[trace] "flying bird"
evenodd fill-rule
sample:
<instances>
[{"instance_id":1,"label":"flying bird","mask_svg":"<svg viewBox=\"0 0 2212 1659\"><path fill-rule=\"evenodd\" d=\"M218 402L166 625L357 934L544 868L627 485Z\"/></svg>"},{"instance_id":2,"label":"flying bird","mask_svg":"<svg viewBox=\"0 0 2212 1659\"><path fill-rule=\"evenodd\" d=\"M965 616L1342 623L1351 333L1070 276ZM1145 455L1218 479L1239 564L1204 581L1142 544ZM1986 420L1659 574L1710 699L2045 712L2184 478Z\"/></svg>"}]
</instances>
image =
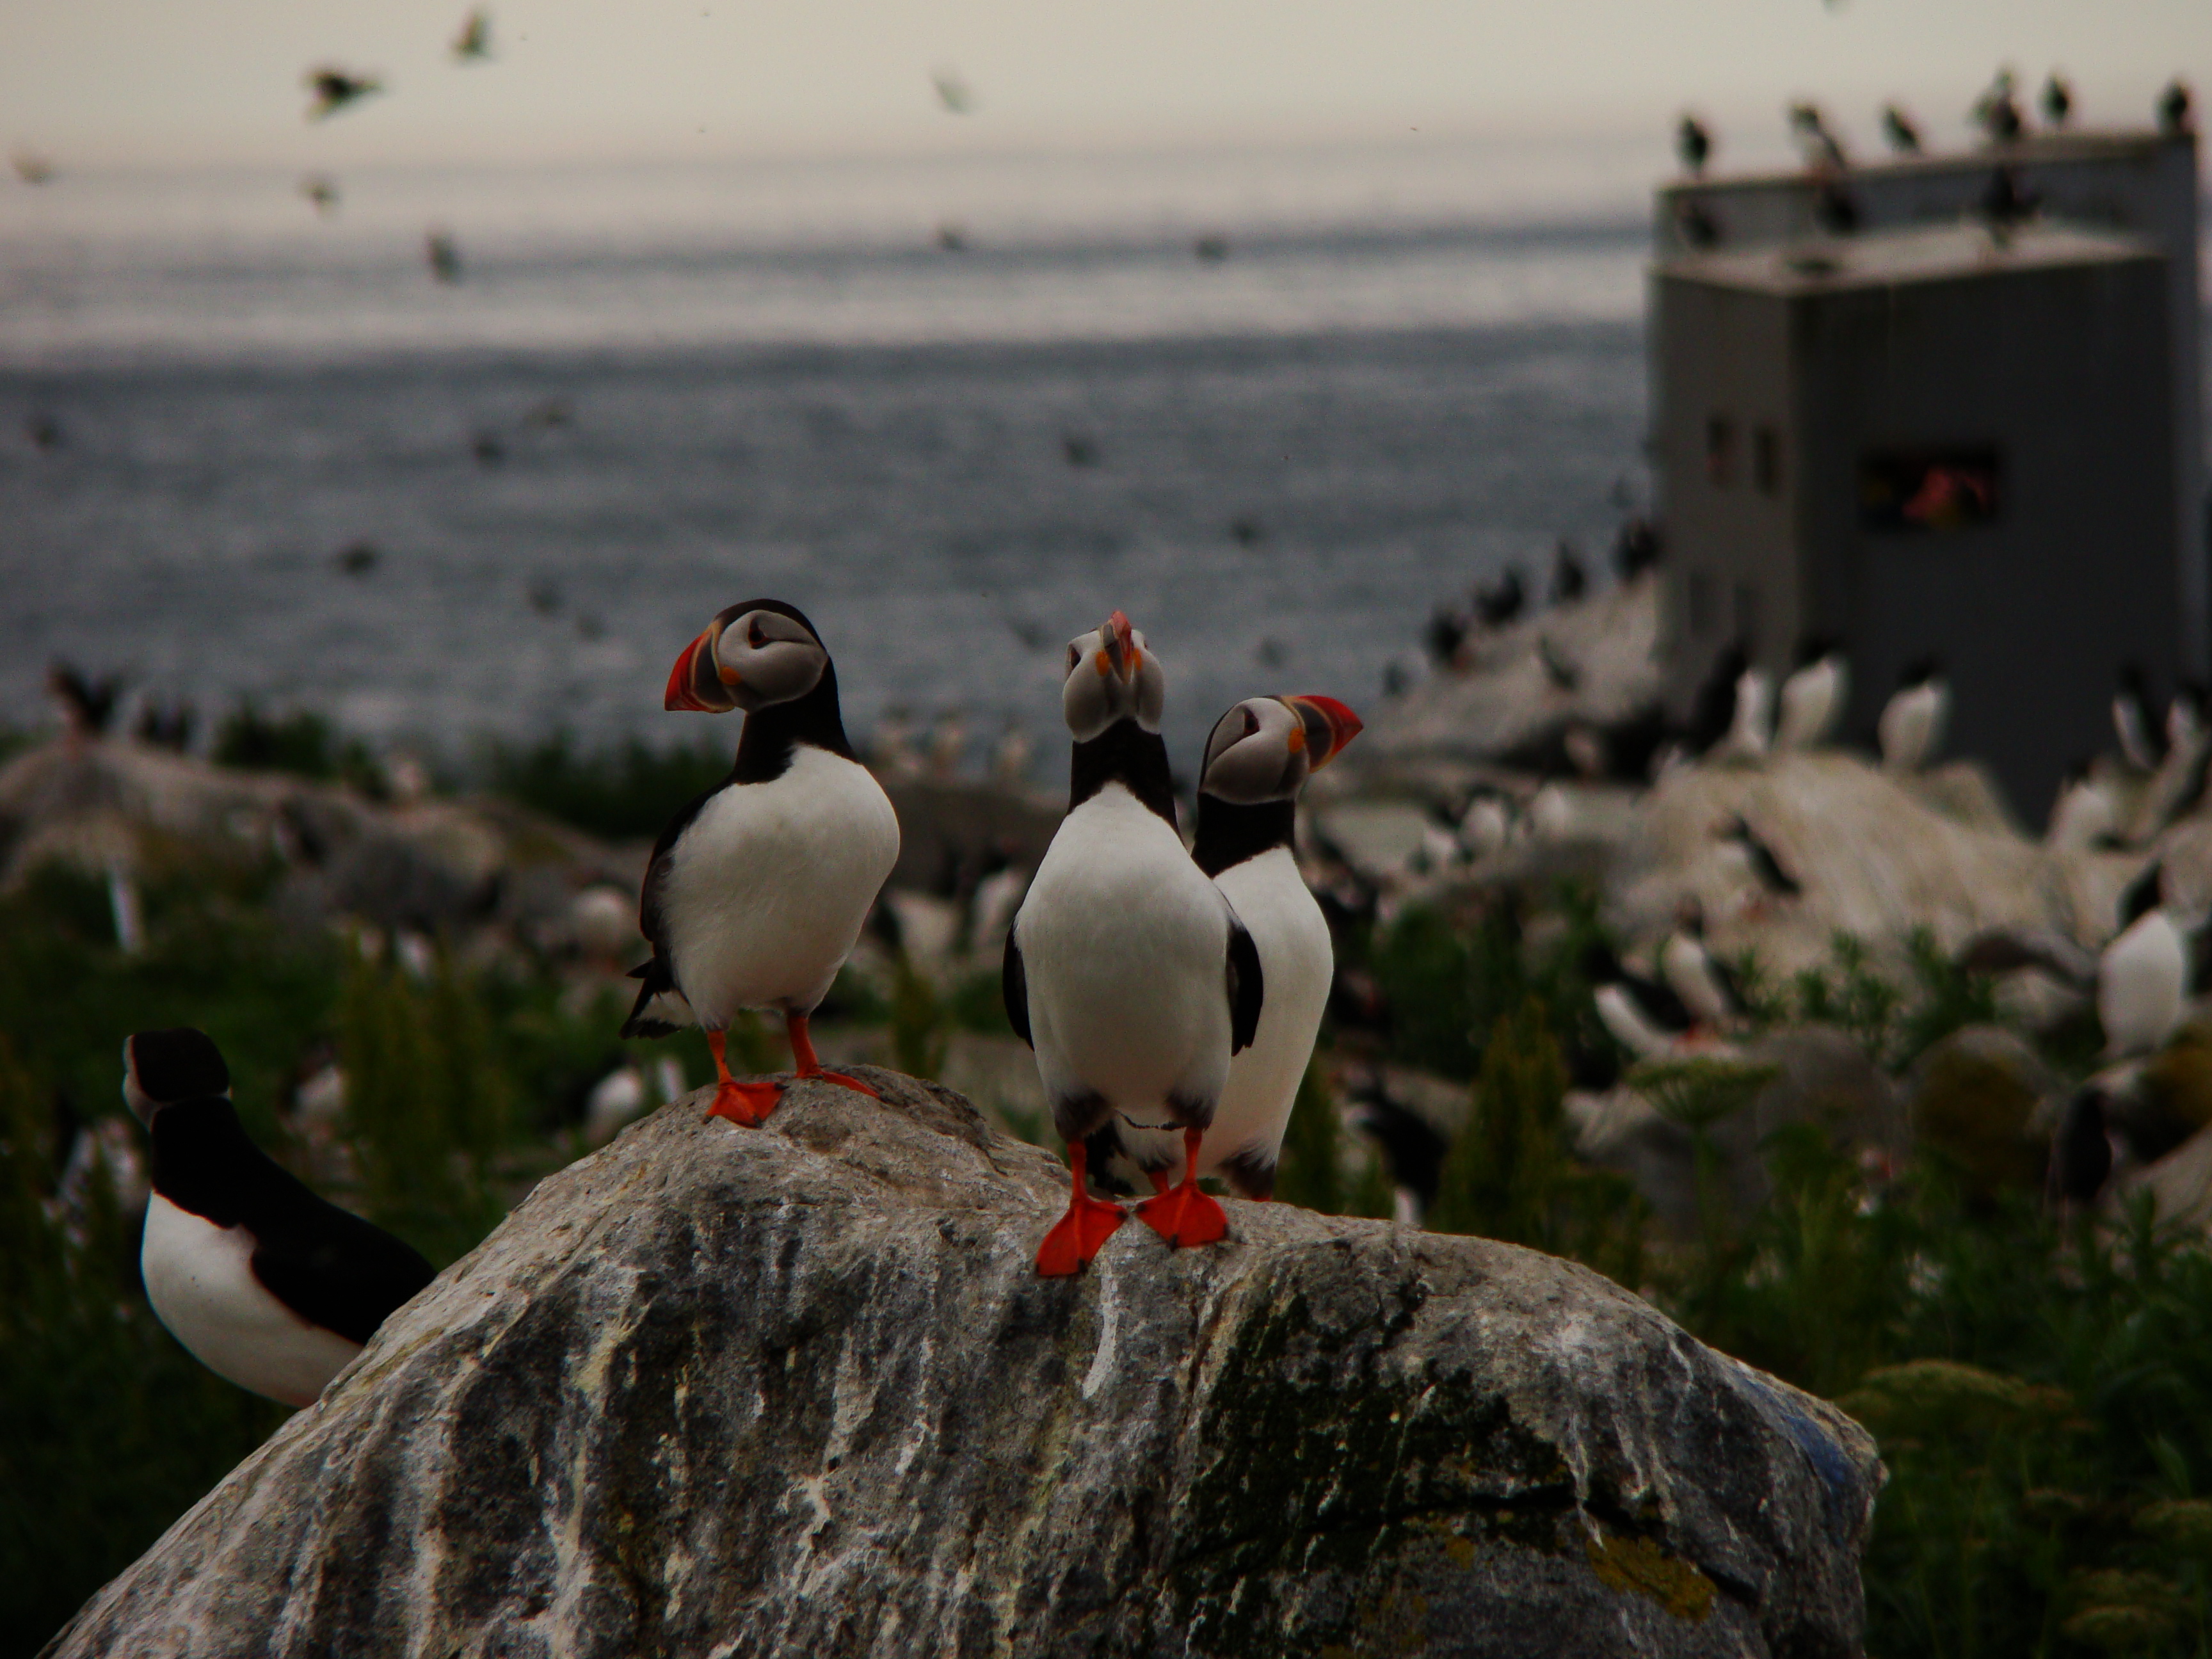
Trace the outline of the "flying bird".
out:
<instances>
[{"instance_id":1,"label":"flying bird","mask_svg":"<svg viewBox=\"0 0 2212 1659\"><path fill-rule=\"evenodd\" d=\"M232 1103L228 1071L217 1046L197 1029L180 1028L137 1033L124 1044L125 1100L149 1132L153 1183L142 1244L142 1271L149 1301L162 1323L201 1364L240 1387L295 1407L311 1404L393 1312L430 1284L434 1270L416 1251L386 1231L319 1197L259 1149L246 1134Z\"/></svg>"},{"instance_id":2,"label":"flying bird","mask_svg":"<svg viewBox=\"0 0 2212 1659\"><path fill-rule=\"evenodd\" d=\"M1227 1220L1218 1204L1195 1185L1203 1141L1229 1082L1232 1056L1251 1047L1264 1012L1264 975L1256 945L1221 890L1186 851L1178 831L1167 752L1159 732L1164 695L1164 671L1121 611L1068 644L1062 710L1073 738L1070 802L1008 933L1002 972L1004 1006L1017 1034L1032 1047L1055 1126L1070 1149L1071 1187L1067 1211L1043 1238L1036 1265L1043 1277L1077 1273L1126 1218L1121 1209L1088 1193L1089 1137L1112 1125L1179 1133L1183 1142L1183 1181L1140 1206L1141 1215L1175 1245L1199 1245L1224 1237Z\"/></svg>"},{"instance_id":3,"label":"flying bird","mask_svg":"<svg viewBox=\"0 0 2212 1659\"><path fill-rule=\"evenodd\" d=\"M941 106L945 112L956 114L966 114L973 112L976 103L972 90L956 72L949 69L941 69L933 73L932 82Z\"/></svg>"},{"instance_id":4,"label":"flying bird","mask_svg":"<svg viewBox=\"0 0 2212 1659\"><path fill-rule=\"evenodd\" d=\"M309 71L304 79L314 97L307 116L311 120L323 120L361 99L382 90L380 80L374 76L356 75L327 65Z\"/></svg>"},{"instance_id":5,"label":"flying bird","mask_svg":"<svg viewBox=\"0 0 2212 1659\"><path fill-rule=\"evenodd\" d=\"M480 7L471 10L459 33L451 44L451 54L458 63L488 61L490 58L490 17L487 9Z\"/></svg>"},{"instance_id":6,"label":"flying bird","mask_svg":"<svg viewBox=\"0 0 2212 1659\"><path fill-rule=\"evenodd\" d=\"M49 158L27 148L19 148L11 155L11 163L17 176L22 183L36 185L51 182L56 174L54 166Z\"/></svg>"},{"instance_id":7,"label":"flying bird","mask_svg":"<svg viewBox=\"0 0 2212 1659\"><path fill-rule=\"evenodd\" d=\"M1210 876L1253 940L1267 994L1251 1045L1235 1056L1196 1161L1197 1175L1218 1174L1247 1199L1270 1198L1281 1143L1335 975L1329 927L1295 860L1293 837L1297 797L1310 774L1327 763L1362 729L1357 715L1333 697L1304 696L1249 698L1224 714L1209 736L1199 782L1194 860ZM1118 1116L1091 1137L1092 1168L1135 1165L1162 1191L1178 1156L1174 1135L1163 1129L1139 1128Z\"/></svg>"},{"instance_id":8,"label":"flying bird","mask_svg":"<svg viewBox=\"0 0 2212 1659\"><path fill-rule=\"evenodd\" d=\"M732 769L725 781L690 803L665 827L652 853L641 895L640 928L653 953L632 975L644 981L621 1036L660 1037L694 1023L704 1030L720 1081L710 1115L757 1126L775 1110L786 1085L774 1081L737 1082L724 1057L726 1027L741 1010L757 1007L783 1015L798 1077L825 1079L873 1096L867 1084L822 1069L811 1042L807 1019L827 994L899 855L899 823L887 796L854 754L842 726L835 665L815 627L794 605L760 598L725 608L676 659L665 694L667 710L746 713Z\"/></svg>"},{"instance_id":9,"label":"flying bird","mask_svg":"<svg viewBox=\"0 0 2212 1659\"><path fill-rule=\"evenodd\" d=\"M327 175L317 173L303 177L299 185L300 194L308 200L320 216L327 216L337 210L340 200L340 191L337 183Z\"/></svg>"},{"instance_id":10,"label":"flying bird","mask_svg":"<svg viewBox=\"0 0 2212 1659\"><path fill-rule=\"evenodd\" d=\"M1901 106L1893 102L1885 105L1882 112L1882 124L1885 137L1893 150L1899 155L1914 155L1922 153L1923 144L1917 127Z\"/></svg>"}]
</instances>

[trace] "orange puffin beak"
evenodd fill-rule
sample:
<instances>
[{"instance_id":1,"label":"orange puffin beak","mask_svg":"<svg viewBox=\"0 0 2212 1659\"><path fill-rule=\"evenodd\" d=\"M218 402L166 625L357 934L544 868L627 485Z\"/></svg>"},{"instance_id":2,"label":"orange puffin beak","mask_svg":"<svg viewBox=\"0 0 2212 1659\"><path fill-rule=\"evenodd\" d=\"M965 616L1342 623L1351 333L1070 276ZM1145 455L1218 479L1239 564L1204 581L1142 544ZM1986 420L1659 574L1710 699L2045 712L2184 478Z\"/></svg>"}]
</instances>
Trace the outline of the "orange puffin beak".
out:
<instances>
[{"instance_id":1,"label":"orange puffin beak","mask_svg":"<svg viewBox=\"0 0 2212 1659\"><path fill-rule=\"evenodd\" d=\"M718 619L694 640L676 659L667 684L664 706L668 711L725 712L737 706L715 659L714 647L723 625Z\"/></svg>"},{"instance_id":2,"label":"orange puffin beak","mask_svg":"<svg viewBox=\"0 0 2212 1659\"><path fill-rule=\"evenodd\" d=\"M1106 641L1106 653L1111 671L1125 682L1131 680L1141 665L1141 653L1133 643L1133 628L1125 612L1117 609L1110 616L1102 630Z\"/></svg>"},{"instance_id":3,"label":"orange puffin beak","mask_svg":"<svg viewBox=\"0 0 2212 1659\"><path fill-rule=\"evenodd\" d=\"M1285 696L1280 700L1300 715L1310 755L1310 766L1316 771L1333 758L1363 730L1363 723L1347 706L1334 698L1316 695Z\"/></svg>"}]
</instances>

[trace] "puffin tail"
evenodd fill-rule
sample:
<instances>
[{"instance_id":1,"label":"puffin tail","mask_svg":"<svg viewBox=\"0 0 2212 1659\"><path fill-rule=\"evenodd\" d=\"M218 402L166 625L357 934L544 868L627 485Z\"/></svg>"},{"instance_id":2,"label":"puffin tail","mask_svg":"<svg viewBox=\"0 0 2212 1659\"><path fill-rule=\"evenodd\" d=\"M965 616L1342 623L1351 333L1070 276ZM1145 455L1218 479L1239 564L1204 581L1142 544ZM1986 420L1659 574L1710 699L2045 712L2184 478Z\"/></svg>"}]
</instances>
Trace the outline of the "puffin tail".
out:
<instances>
[{"instance_id":1,"label":"puffin tail","mask_svg":"<svg viewBox=\"0 0 2212 1659\"><path fill-rule=\"evenodd\" d=\"M697 1023L692 1009L676 986L665 958L657 951L647 962L631 970L629 976L642 981L639 995L618 1033L623 1039L664 1037Z\"/></svg>"}]
</instances>

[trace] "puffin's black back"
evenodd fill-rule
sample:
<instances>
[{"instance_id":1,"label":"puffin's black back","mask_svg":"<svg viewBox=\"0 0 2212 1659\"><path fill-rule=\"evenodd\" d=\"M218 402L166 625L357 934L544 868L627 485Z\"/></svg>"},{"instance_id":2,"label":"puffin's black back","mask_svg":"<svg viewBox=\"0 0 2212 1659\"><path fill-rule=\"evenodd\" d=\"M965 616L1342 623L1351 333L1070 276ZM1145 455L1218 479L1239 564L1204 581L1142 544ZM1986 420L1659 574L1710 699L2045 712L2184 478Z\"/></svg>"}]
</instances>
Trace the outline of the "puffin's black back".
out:
<instances>
[{"instance_id":1,"label":"puffin's black back","mask_svg":"<svg viewBox=\"0 0 2212 1659\"><path fill-rule=\"evenodd\" d=\"M264 1287L303 1318L358 1343L366 1343L386 1316L423 1289L435 1275L427 1260L401 1240L320 1198L264 1154L246 1135L229 1100L213 1097L167 1106L156 1115L150 1132L154 1189L172 1203L221 1227L244 1226L256 1240L252 1268Z\"/></svg>"}]
</instances>

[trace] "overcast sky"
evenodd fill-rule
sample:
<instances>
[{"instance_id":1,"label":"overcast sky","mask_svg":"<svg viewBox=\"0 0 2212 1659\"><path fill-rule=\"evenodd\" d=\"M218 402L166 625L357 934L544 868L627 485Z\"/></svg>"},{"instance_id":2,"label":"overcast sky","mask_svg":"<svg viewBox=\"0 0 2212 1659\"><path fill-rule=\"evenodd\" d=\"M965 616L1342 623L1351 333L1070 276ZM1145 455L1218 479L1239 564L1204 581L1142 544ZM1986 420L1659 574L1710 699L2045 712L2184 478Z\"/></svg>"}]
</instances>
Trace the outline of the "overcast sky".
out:
<instances>
[{"instance_id":1,"label":"overcast sky","mask_svg":"<svg viewBox=\"0 0 2212 1659\"><path fill-rule=\"evenodd\" d=\"M2177 71L2212 93L2212 0L499 0L492 6L495 62L459 68L445 53L468 7L453 0L0 0L0 145L33 147L67 165L240 160L295 165L599 155L716 155L760 149L864 153L951 145L1111 144L1466 132L1516 127L1605 132L1666 123L1686 103L1770 149L1785 97L1818 96L1866 133L1882 95L1908 98L1931 133L1960 138L1959 114L2001 61L2033 84L2063 64L2092 123L2144 120L2157 89ZM303 121L302 70L324 61L384 76L388 93L312 128ZM938 70L951 70L975 91L974 113L945 114L930 83Z\"/></svg>"}]
</instances>

